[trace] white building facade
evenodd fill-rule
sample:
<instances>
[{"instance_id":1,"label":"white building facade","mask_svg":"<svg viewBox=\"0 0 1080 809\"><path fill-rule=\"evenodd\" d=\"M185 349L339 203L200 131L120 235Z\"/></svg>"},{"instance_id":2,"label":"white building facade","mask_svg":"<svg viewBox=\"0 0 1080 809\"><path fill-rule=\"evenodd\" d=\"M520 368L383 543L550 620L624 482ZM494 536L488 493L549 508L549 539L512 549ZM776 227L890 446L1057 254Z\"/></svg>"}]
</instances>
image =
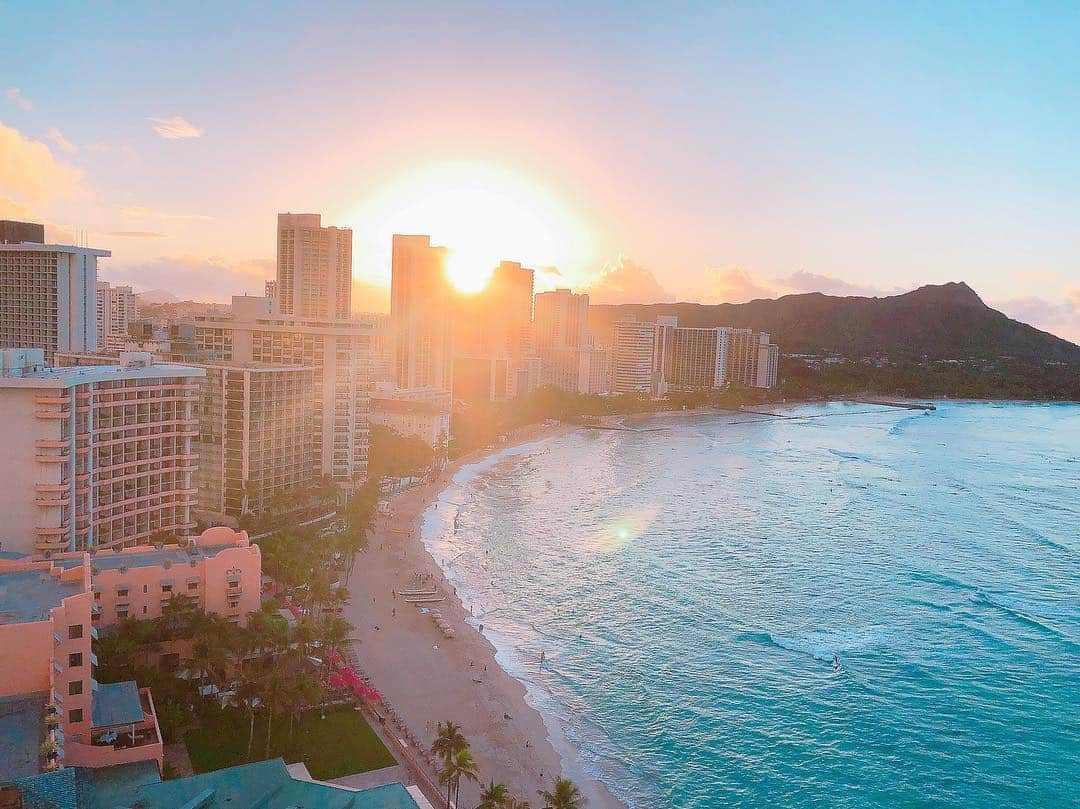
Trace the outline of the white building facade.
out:
<instances>
[{"instance_id":1,"label":"white building facade","mask_svg":"<svg viewBox=\"0 0 1080 809\"><path fill-rule=\"evenodd\" d=\"M52 368L46 365L41 349L0 350L0 419L8 471L0 491L3 549L28 553L125 547L148 542L156 534L184 535L195 526L190 515L197 496L192 481L197 459L192 443L197 431L194 410L202 369L153 363L149 354L124 354L117 365Z\"/></svg>"},{"instance_id":2,"label":"white building facade","mask_svg":"<svg viewBox=\"0 0 1080 809\"><path fill-rule=\"evenodd\" d=\"M24 242L13 244L0 244L0 348L41 348L50 363L58 351L84 352L97 350L97 320L96 291L98 259L112 255L110 251L81 247Z\"/></svg>"}]
</instances>

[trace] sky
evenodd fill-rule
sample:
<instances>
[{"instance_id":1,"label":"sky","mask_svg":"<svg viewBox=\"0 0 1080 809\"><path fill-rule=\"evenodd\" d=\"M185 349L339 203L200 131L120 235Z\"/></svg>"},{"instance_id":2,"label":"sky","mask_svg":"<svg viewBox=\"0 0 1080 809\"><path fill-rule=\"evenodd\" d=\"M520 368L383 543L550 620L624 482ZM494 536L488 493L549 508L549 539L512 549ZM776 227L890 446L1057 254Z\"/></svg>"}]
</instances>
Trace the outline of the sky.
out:
<instances>
[{"instance_id":1,"label":"sky","mask_svg":"<svg viewBox=\"0 0 1080 809\"><path fill-rule=\"evenodd\" d=\"M735 302L796 292L884 295L930 283L965 280L990 306L1080 343L1080 3L543 3L73 4L9 1L0 8L0 217L47 221L51 238L112 249L100 277L209 301L257 291L273 273L275 215L283 211L322 213L324 224L353 227L357 310L386 309L391 233L428 232L471 267L512 259L537 268L537 289L569 286L603 302L686 300Z\"/></svg>"}]
</instances>

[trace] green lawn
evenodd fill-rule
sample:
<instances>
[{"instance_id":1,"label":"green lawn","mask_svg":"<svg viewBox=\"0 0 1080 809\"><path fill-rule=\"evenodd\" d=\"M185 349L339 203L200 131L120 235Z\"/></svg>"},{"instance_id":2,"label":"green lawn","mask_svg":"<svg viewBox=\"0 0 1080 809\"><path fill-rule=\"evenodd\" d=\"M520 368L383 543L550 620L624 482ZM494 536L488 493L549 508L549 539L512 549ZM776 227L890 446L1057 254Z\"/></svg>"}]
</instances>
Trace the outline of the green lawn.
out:
<instances>
[{"instance_id":1,"label":"green lawn","mask_svg":"<svg viewBox=\"0 0 1080 809\"><path fill-rule=\"evenodd\" d=\"M325 719L320 719L320 711L308 712L295 726L293 736L289 738L287 717L275 718L272 729L270 755L266 756L266 713L256 712L251 761L282 756L286 763L303 761L314 779L327 780L393 765L396 761L361 714L349 708L336 708L325 711ZM238 709L231 708L220 712L212 712L199 728L186 733L184 739L195 774L201 773L248 762L246 755L250 723L249 714Z\"/></svg>"}]
</instances>

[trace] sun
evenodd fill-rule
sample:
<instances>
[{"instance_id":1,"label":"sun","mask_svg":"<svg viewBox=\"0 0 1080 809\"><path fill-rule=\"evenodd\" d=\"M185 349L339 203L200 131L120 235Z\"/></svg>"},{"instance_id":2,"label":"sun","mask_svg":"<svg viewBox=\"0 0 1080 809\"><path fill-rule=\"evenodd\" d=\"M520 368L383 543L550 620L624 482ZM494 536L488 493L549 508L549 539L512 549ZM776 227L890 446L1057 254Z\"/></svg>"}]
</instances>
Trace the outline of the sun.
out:
<instances>
[{"instance_id":1,"label":"sun","mask_svg":"<svg viewBox=\"0 0 1080 809\"><path fill-rule=\"evenodd\" d=\"M434 243L448 247L447 275L455 288L464 293L475 293L483 289L500 260L514 260L533 268L560 267L591 251L591 240L585 224L558 197L529 177L494 166L471 162L455 162L429 166L399 178L367 201L354 215L360 227L369 226L374 215L379 233L376 238L389 245L393 233L427 234Z\"/></svg>"}]
</instances>

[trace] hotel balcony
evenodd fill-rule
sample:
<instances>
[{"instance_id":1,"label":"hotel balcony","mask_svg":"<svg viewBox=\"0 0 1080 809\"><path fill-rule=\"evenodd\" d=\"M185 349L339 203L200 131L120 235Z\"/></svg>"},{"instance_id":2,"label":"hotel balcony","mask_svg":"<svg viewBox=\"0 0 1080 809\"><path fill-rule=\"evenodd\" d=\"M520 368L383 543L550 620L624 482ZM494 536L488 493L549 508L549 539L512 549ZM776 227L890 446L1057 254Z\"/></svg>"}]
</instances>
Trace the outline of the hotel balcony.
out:
<instances>
[{"instance_id":1,"label":"hotel balcony","mask_svg":"<svg viewBox=\"0 0 1080 809\"><path fill-rule=\"evenodd\" d=\"M141 761L156 761L160 771L163 761L163 744L152 697L149 688L139 689L134 681L100 685L93 695L91 738L90 744L70 742L66 745L65 763L69 765L91 767L104 767Z\"/></svg>"},{"instance_id":2,"label":"hotel balcony","mask_svg":"<svg viewBox=\"0 0 1080 809\"><path fill-rule=\"evenodd\" d=\"M59 410L36 410L34 413L35 417L45 419L66 419L70 417L71 413L69 409L64 408Z\"/></svg>"}]
</instances>

